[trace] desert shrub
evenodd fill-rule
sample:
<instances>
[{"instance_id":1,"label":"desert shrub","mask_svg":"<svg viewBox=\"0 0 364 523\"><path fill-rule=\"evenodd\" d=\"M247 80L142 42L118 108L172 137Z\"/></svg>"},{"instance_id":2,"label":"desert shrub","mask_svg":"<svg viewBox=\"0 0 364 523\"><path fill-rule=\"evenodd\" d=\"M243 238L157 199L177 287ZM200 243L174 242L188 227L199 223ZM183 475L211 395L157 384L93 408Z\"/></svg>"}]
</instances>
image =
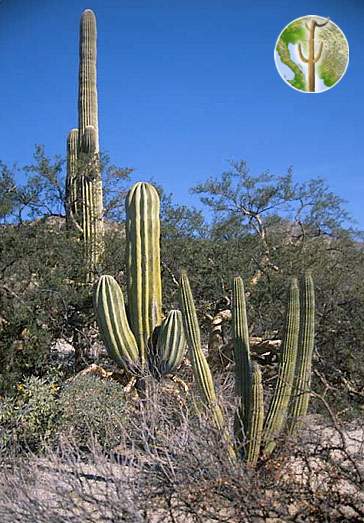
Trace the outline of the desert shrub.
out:
<instances>
[{"instance_id":1,"label":"desert shrub","mask_svg":"<svg viewBox=\"0 0 364 523\"><path fill-rule=\"evenodd\" d=\"M47 446L53 437L56 427L56 420L59 414L57 399L57 395L59 387L55 381L48 381L35 377L30 377L22 383L17 385L17 390L16 394L6 397L0 404L0 452L5 453L9 451L17 453L25 450L38 451Z\"/></svg>"},{"instance_id":2,"label":"desert shrub","mask_svg":"<svg viewBox=\"0 0 364 523\"><path fill-rule=\"evenodd\" d=\"M104 450L110 450L120 442L120 430L128 415L126 402L121 385L111 380L102 380L94 376L79 376L65 384L59 396L58 403L60 414L58 425L57 443L67 440L71 440L80 448L86 448L91 446L95 439Z\"/></svg>"}]
</instances>

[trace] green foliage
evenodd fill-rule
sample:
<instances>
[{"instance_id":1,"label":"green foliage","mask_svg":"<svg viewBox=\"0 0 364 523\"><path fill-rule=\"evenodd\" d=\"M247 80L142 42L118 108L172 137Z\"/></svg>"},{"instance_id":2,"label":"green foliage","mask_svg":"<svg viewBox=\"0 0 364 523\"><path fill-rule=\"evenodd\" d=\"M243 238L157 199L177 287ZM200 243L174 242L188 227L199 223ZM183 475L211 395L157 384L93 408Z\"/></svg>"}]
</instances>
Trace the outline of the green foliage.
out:
<instances>
[{"instance_id":1,"label":"green foliage","mask_svg":"<svg viewBox=\"0 0 364 523\"><path fill-rule=\"evenodd\" d=\"M53 381L47 382L46 380L35 377L31 377L16 386L16 393L0 402L0 451L5 452L10 450L15 451L19 451L30 450L34 452L39 451L50 443L55 433L56 422L59 415L59 411L57 401L57 395L59 386Z\"/></svg>"},{"instance_id":2,"label":"green foliage","mask_svg":"<svg viewBox=\"0 0 364 523\"><path fill-rule=\"evenodd\" d=\"M64 385L59 395L58 406L60 414L57 424L57 436L58 442L70 440L75 442L78 447L87 447L91 448L94 440L105 450L110 450L120 442L121 432L120 428L125 422L126 417L130 417L130 405L127 405L121 385L116 382L103 380L93 376L79 376Z\"/></svg>"}]
</instances>

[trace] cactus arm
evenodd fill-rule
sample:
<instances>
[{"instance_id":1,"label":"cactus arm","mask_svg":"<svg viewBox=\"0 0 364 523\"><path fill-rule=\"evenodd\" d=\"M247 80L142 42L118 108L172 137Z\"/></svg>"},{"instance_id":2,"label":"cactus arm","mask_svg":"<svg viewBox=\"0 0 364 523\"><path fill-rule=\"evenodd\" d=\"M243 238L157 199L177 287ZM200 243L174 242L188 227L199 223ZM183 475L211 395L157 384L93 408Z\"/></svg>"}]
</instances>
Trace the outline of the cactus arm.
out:
<instances>
[{"instance_id":1,"label":"cactus arm","mask_svg":"<svg viewBox=\"0 0 364 523\"><path fill-rule=\"evenodd\" d=\"M249 343L249 336L243 280L239 277L235 277L233 281L232 304L232 323L235 369L235 377L237 393L240 399L241 407L240 411L241 421L246 428L245 421L248 417L251 382L251 363Z\"/></svg>"},{"instance_id":2,"label":"cactus arm","mask_svg":"<svg viewBox=\"0 0 364 523\"><path fill-rule=\"evenodd\" d=\"M328 23L330 19L330 17L328 17L324 22L320 23L315 20L313 20L313 24L317 27L322 27L326 25Z\"/></svg>"},{"instance_id":3,"label":"cactus arm","mask_svg":"<svg viewBox=\"0 0 364 523\"><path fill-rule=\"evenodd\" d=\"M126 314L122 291L116 281L112 276L104 275L98 280L94 293L94 309L101 334L110 357L127 371L134 372L138 371L138 349L137 344L128 322Z\"/></svg>"},{"instance_id":4,"label":"cactus arm","mask_svg":"<svg viewBox=\"0 0 364 523\"><path fill-rule=\"evenodd\" d=\"M78 149L77 151L78 137L78 129L74 128L69 133L67 139L67 163L66 186L65 196L66 210L66 217L68 223L72 222L72 217L75 217L77 213L76 209L77 207L77 157Z\"/></svg>"},{"instance_id":5,"label":"cactus arm","mask_svg":"<svg viewBox=\"0 0 364 523\"><path fill-rule=\"evenodd\" d=\"M276 445L276 439L283 428L287 415L287 411L291 395L297 352L299 329L300 310L298 282L296 278L292 278L288 294L288 300L286 310L284 336L281 351L277 380L275 389L266 418L264 426L263 440L264 444L264 454L266 458L272 453Z\"/></svg>"},{"instance_id":6,"label":"cactus arm","mask_svg":"<svg viewBox=\"0 0 364 523\"><path fill-rule=\"evenodd\" d=\"M298 45L298 50L300 58L304 63L308 63L308 59L304 56L301 44L300 42Z\"/></svg>"},{"instance_id":7,"label":"cactus arm","mask_svg":"<svg viewBox=\"0 0 364 523\"><path fill-rule=\"evenodd\" d=\"M127 258L128 284L128 302L130 317L130 324L138 344L142 366L146 361L146 347L155 327L160 325L162 320L161 280L160 263L160 228L159 211L160 205L158 193L152 185L140 181L130 189L127 198L126 204Z\"/></svg>"},{"instance_id":8,"label":"cactus arm","mask_svg":"<svg viewBox=\"0 0 364 523\"><path fill-rule=\"evenodd\" d=\"M255 363L253 367L250 401L251 405L250 406L248 418L249 420L247 437L246 460L247 464L251 467L255 467L257 463L259 456L263 430L264 416L264 403L263 390L260 367Z\"/></svg>"},{"instance_id":9,"label":"cactus arm","mask_svg":"<svg viewBox=\"0 0 364 523\"><path fill-rule=\"evenodd\" d=\"M160 376L173 373L179 366L185 354L186 348L186 340L183 327L182 315L180 311L176 310L171 310L161 326L156 346L156 353L153 367Z\"/></svg>"},{"instance_id":10,"label":"cactus arm","mask_svg":"<svg viewBox=\"0 0 364 523\"><path fill-rule=\"evenodd\" d=\"M301 280L300 291L300 304L301 314L299 335L297 357L289 415L289 422L288 427L291 434L298 428L301 418L307 414L308 407L310 396L311 382L312 360L314 345L315 302L315 297L313 280L310 272L306 272Z\"/></svg>"}]
</instances>

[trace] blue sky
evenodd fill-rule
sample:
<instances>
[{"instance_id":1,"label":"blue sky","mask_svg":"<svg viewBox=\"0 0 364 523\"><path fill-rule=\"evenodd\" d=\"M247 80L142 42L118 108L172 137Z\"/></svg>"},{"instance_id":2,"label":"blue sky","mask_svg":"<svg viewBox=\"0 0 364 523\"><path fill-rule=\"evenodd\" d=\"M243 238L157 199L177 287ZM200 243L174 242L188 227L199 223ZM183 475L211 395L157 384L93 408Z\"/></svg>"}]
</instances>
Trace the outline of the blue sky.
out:
<instances>
[{"instance_id":1,"label":"blue sky","mask_svg":"<svg viewBox=\"0 0 364 523\"><path fill-rule=\"evenodd\" d=\"M348 201L347 208L364 229L363 132L364 112L363 93L364 73L364 0L304 0L297 2L284 0L0 0L0 145L0 159L8 163L30 163L35 143L44 144L48 154L65 154L66 133L77 124L78 33L80 13L87 7L96 12L98 31L98 75L100 142L101 149L108 152L114 164L136 168L135 179L155 179L180 202L198 202L188 191L191 186L221 172L228 167L228 160L246 160L254 174L267 169L276 174L284 174L292 164L296 179L301 181L318 176L326 178L331 189ZM344 32L350 45L350 64L344 79L334 88L324 93L313 95L296 92L282 81L275 68L273 53L275 42L282 28L292 20L307 14L329 16Z\"/></svg>"}]
</instances>

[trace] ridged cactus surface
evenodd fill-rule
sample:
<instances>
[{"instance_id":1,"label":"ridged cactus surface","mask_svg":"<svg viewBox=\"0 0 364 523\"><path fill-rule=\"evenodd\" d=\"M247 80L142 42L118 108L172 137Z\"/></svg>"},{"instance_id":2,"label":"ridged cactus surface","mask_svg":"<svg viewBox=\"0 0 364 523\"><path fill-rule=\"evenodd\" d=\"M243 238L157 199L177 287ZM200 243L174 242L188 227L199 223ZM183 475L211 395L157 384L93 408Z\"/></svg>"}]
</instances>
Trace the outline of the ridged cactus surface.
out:
<instances>
[{"instance_id":1,"label":"ridged cactus surface","mask_svg":"<svg viewBox=\"0 0 364 523\"><path fill-rule=\"evenodd\" d=\"M287 419L287 413L289 402L290 401L296 361L298 341L300 316L299 289L297 279L293 278L290 285L286 310L284 335L281 350L277 382L267 415L264 428L264 453L267 458L270 455L276 446L276 440L284 426Z\"/></svg>"},{"instance_id":2,"label":"ridged cactus surface","mask_svg":"<svg viewBox=\"0 0 364 523\"><path fill-rule=\"evenodd\" d=\"M235 367L235 378L237 394L240 399L240 411L239 420L243 425L239 431L239 433L246 431L246 421L249 414L251 379L251 361L249 343L249 335L246 308L244 286L243 281L241 277L235 277L233 280L232 305L232 331L234 351Z\"/></svg>"},{"instance_id":3,"label":"ridged cactus surface","mask_svg":"<svg viewBox=\"0 0 364 523\"><path fill-rule=\"evenodd\" d=\"M143 182L138 182L129 191L126 202L127 259L128 303L130 318L130 324L138 344L142 364L146 362L146 345L155 327L162 323L162 302L160 258L160 220L159 216L160 206L159 196L155 188L150 184Z\"/></svg>"},{"instance_id":4,"label":"ridged cactus surface","mask_svg":"<svg viewBox=\"0 0 364 523\"><path fill-rule=\"evenodd\" d=\"M301 280L300 291L300 299L301 317L298 344L297 357L294 380L292 390L292 396L289 413L289 430L292 434L299 423L301 418L307 414L311 390L312 359L314 346L315 303L315 297L313 280L310 272L306 272Z\"/></svg>"},{"instance_id":5,"label":"ridged cactus surface","mask_svg":"<svg viewBox=\"0 0 364 523\"><path fill-rule=\"evenodd\" d=\"M76 128L70 131L67 140L67 164L66 187L66 192L65 196L66 202L66 217L69 227L73 224L77 217L78 199L77 169L78 161L78 129Z\"/></svg>"},{"instance_id":6,"label":"ridged cactus surface","mask_svg":"<svg viewBox=\"0 0 364 523\"><path fill-rule=\"evenodd\" d=\"M250 396L250 404L248 416L247 446L246 451L246 461L248 465L255 467L259 458L263 430L264 418L264 402L262 381L260 367L255 363L253 367Z\"/></svg>"},{"instance_id":7,"label":"ridged cactus surface","mask_svg":"<svg viewBox=\"0 0 364 523\"><path fill-rule=\"evenodd\" d=\"M96 63L97 55L97 40L96 17L92 10L86 9L82 14L80 24L79 61L79 95L78 99L79 119L78 128L79 126L79 148L82 148L82 140L86 127L90 126L94 127L96 135L96 148L95 153L99 152L98 108Z\"/></svg>"},{"instance_id":8,"label":"ridged cactus surface","mask_svg":"<svg viewBox=\"0 0 364 523\"><path fill-rule=\"evenodd\" d=\"M123 296L121 289L115 279L111 276L105 275L99 279L94 292L94 308L99 328L107 350L111 358L125 369L131 372L135 372L138 368L139 355L136 340L130 328L126 314Z\"/></svg>"},{"instance_id":9,"label":"ridged cactus surface","mask_svg":"<svg viewBox=\"0 0 364 523\"><path fill-rule=\"evenodd\" d=\"M103 200L99 156L98 104L97 99L96 70L96 19L94 13L88 9L82 13L80 27L79 57L80 61L79 67L78 120L78 130L72 130L68 138L67 150L68 168L66 187L66 205L68 222L73 225L81 234L84 245L86 272L86 281L90 282L94 280L98 265L103 252Z\"/></svg>"},{"instance_id":10,"label":"ridged cactus surface","mask_svg":"<svg viewBox=\"0 0 364 523\"><path fill-rule=\"evenodd\" d=\"M181 311L176 310L171 310L161 326L156 345L155 356L153 359L152 364L161 376L172 373L177 370L182 361L186 351L186 338L185 338Z\"/></svg>"}]
</instances>

